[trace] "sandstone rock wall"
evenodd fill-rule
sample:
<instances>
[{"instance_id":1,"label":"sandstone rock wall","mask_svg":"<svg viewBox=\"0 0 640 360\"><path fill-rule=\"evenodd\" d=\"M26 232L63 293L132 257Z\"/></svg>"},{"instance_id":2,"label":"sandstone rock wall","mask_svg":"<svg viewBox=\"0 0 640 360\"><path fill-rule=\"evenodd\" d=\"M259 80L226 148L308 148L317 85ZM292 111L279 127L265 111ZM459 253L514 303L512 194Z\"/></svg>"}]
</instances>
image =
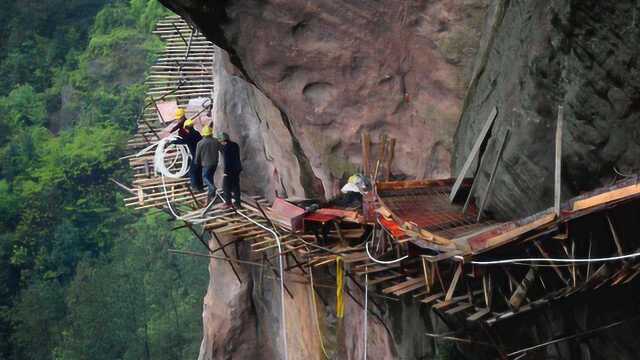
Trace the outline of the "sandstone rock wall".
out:
<instances>
[{"instance_id":1,"label":"sandstone rock wall","mask_svg":"<svg viewBox=\"0 0 640 360\"><path fill-rule=\"evenodd\" d=\"M261 194L272 200L274 196L305 196L304 171L310 172L304 155L296 151L296 144L279 111L268 98L251 84L244 80L230 62L227 52L217 47L214 63L214 92L213 113L215 130L229 132L231 139L240 143L243 166L242 188L250 194Z\"/></svg>"},{"instance_id":2,"label":"sandstone rock wall","mask_svg":"<svg viewBox=\"0 0 640 360\"><path fill-rule=\"evenodd\" d=\"M280 292L279 281L270 269L239 264L235 265L242 282L237 279L228 263L217 259L210 259L209 270L211 279L203 306L203 337L198 360L231 359L283 359L284 355L281 326ZM286 325L288 348L288 358L292 360L325 359L320 340L328 356L333 359L362 359L364 350L364 315L363 311L364 295L359 288L347 280L347 287L355 299L345 294L345 317L340 323L335 315L335 288L327 289L336 282L326 273L316 270L317 292L315 303L311 296L311 286L296 271L286 274L286 283L293 297L285 293ZM378 298L376 306L370 302L369 308L380 316L368 315L368 327L367 348L368 359L379 360L402 358L418 358L433 354L433 348L430 343L423 341L422 331L414 331L425 327L422 317L416 317L412 306L386 304ZM404 319L394 323L391 318ZM249 250L241 248L241 255ZM384 326L380 319L391 325ZM212 240L210 246L218 246ZM225 244L229 239L221 239ZM405 315L393 314L399 312Z\"/></svg>"},{"instance_id":3,"label":"sandstone rock wall","mask_svg":"<svg viewBox=\"0 0 640 360\"><path fill-rule=\"evenodd\" d=\"M394 172L402 176L415 177L444 177L449 176L453 137L486 10L487 0L371 0L317 1L249 0L220 1L192 0L161 0L173 10L188 17L213 41L230 52L234 61L254 84L286 115L285 119L314 173L307 183L321 182L321 187L307 186L307 191L332 196L346 178L361 165L360 132L370 130L375 141L382 133L398 139Z\"/></svg>"},{"instance_id":4,"label":"sandstone rock wall","mask_svg":"<svg viewBox=\"0 0 640 360\"><path fill-rule=\"evenodd\" d=\"M256 87L244 80L242 74L231 64L225 51L217 48L214 68L215 86L213 113L216 131L225 131L241 145L244 171L242 182L244 189L252 193L261 193L269 196L278 195L301 196L307 194L304 171L305 161L296 156L296 146L279 110ZM203 336L199 360L242 358L261 359L276 359L284 357L280 318L280 291L278 282L270 270L252 268L247 266L236 266L243 283L238 282L228 263L212 259L210 266L211 279L203 307ZM326 304L317 299L315 311L309 285L297 282L293 274L286 283L295 298L286 297L285 302L289 359L325 359L320 343L322 335L325 349L331 358L350 359L361 359L363 352L363 307L345 295L347 316L341 326L335 317L335 291L321 291ZM398 353L415 354L424 350L424 346L416 348L400 344L413 337L405 332L399 345L386 327L371 314L368 320L368 350L370 359L395 359ZM362 305L364 295L356 287L351 291ZM320 282L327 284L329 276L319 273ZM405 325L399 324L398 329L406 329Z\"/></svg>"},{"instance_id":5,"label":"sandstone rock wall","mask_svg":"<svg viewBox=\"0 0 640 360\"><path fill-rule=\"evenodd\" d=\"M252 307L251 296L252 283L248 281L249 273L246 268L238 267L239 274L244 281L242 283L238 282L230 266L227 262L212 260L209 264L210 282L204 299L202 316L203 324L203 335L198 360L229 359L248 359L257 358L259 349L258 344L260 340L255 330L257 326L255 312ZM211 241L209 246L216 247L217 243ZM225 243L230 239L222 239Z\"/></svg>"}]
</instances>

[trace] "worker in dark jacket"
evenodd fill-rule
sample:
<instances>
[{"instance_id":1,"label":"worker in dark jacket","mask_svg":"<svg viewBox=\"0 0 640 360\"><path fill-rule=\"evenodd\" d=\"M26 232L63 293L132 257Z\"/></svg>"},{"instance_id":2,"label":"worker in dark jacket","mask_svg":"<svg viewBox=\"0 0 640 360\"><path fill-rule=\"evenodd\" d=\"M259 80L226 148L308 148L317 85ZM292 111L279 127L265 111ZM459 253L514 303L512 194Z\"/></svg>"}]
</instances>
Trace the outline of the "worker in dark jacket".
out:
<instances>
[{"instance_id":1,"label":"worker in dark jacket","mask_svg":"<svg viewBox=\"0 0 640 360\"><path fill-rule=\"evenodd\" d=\"M192 190L200 192L203 192L202 175L202 167L195 161L195 157L197 145L202 138L199 132L193 127L194 123L193 119L184 120L183 128L178 139L172 141L171 144L181 144L187 146L192 157L189 173Z\"/></svg>"},{"instance_id":2,"label":"worker in dark jacket","mask_svg":"<svg viewBox=\"0 0 640 360\"><path fill-rule=\"evenodd\" d=\"M210 126L205 126L202 130L202 134L203 138L197 145L195 160L202 168L202 176L208 189L208 203L214 200L216 192L216 189L214 181L214 177L219 158L220 144L212 135L213 132Z\"/></svg>"},{"instance_id":3,"label":"worker in dark jacket","mask_svg":"<svg viewBox=\"0 0 640 360\"><path fill-rule=\"evenodd\" d=\"M240 174L242 167L240 157L240 152L238 144L230 140L228 133L221 133L217 136L221 144L221 150L223 157L224 165L223 189L225 204L226 207L231 207L231 198L233 197L235 207L237 208L241 207Z\"/></svg>"}]
</instances>

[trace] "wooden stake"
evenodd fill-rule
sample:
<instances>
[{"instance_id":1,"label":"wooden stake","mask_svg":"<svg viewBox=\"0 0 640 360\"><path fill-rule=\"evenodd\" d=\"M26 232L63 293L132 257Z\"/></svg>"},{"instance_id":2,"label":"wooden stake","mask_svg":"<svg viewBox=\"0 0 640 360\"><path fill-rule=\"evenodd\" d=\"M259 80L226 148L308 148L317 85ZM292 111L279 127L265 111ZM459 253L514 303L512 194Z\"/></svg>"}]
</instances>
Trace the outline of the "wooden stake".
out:
<instances>
[{"instance_id":1,"label":"wooden stake","mask_svg":"<svg viewBox=\"0 0 640 360\"><path fill-rule=\"evenodd\" d=\"M445 298L445 302L451 301L452 298L456 288L457 284L462 272L462 263L459 263L449 287L446 294Z\"/></svg>"},{"instance_id":2,"label":"wooden stake","mask_svg":"<svg viewBox=\"0 0 640 360\"><path fill-rule=\"evenodd\" d=\"M385 182L390 180L392 161L393 162L395 150L396 139L392 138L389 142L388 147L389 147L385 170L385 174L384 178Z\"/></svg>"},{"instance_id":3,"label":"wooden stake","mask_svg":"<svg viewBox=\"0 0 640 360\"><path fill-rule=\"evenodd\" d=\"M370 174L370 136L367 131L363 131L361 135L362 149L362 171L365 176L369 176Z\"/></svg>"},{"instance_id":4,"label":"wooden stake","mask_svg":"<svg viewBox=\"0 0 640 360\"><path fill-rule=\"evenodd\" d=\"M486 136L490 129L498 113L497 107L494 107L483 127L477 139L472 148L472 149L456 179L449 197L450 202L453 202L458 191L468 171L476 157L483 143L485 142Z\"/></svg>"},{"instance_id":5,"label":"wooden stake","mask_svg":"<svg viewBox=\"0 0 640 360\"><path fill-rule=\"evenodd\" d=\"M515 310L519 309L522 304L531 285L535 281L536 269L533 267L531 267L520 284L516 289L509 301L511 305Z\"/></svg>"},{"instance_id":6,"label":"wooden stake","mask_svg":"<svg viewBox=\"0 0 640 360\"><path fill-rule=\"evenodd\" d=\"M561 187L561 168L562 146L562 137L563 115L563 106L558 107L557 123L555 141L555 167L554 190L554 210L557 217L561 216L560 215Z\"/></svg>"},{"instance_id":7,"label":"wooden stake","mask_svg":"<svg viewBox=\"0 0 640 360\"><path fill-rule=\"evenodd\" d=\"M383 166L385 162L386 155L387 139L387 135L385 134L380 136L380 142L379 155L378 160L379 166Z\"/></svg>"},{"instance_id":8,"label":"wooden stake","mask_svg":"<svg viewBox=\"0 0 640 360\"><path fill-rule=\"evenodd\" d=\"M491 277L491 273L489 272L485 272L482 277L483 291L486 307L487 309L491 310L492 306L492 296Z\"/></svg>"},{"instance_id":9,"label":"wooden stake","mask_svg":"<svg viewBox=\"0 0 640 360\"><path fill-rule=\"evenodd\" d=\"M507 129L505 133L499 146L499 148L490 176L488 184L478 210L478 214L475 222L479 222L482 216L483 211L490 193L497 169L510 131Z\"/></svg>"},{"instance_id":10,"label":"wooden stake","mask_svg":"<svg viewBox=\"0 0 640 360\"><path fill-rule=\"evenodd\" d=\"M623 255L623 250L618 236L611 220L610 216L607 213L606 217L615 245L617 249L618 255L621 256Z\"/></svg>"}]
</instances>

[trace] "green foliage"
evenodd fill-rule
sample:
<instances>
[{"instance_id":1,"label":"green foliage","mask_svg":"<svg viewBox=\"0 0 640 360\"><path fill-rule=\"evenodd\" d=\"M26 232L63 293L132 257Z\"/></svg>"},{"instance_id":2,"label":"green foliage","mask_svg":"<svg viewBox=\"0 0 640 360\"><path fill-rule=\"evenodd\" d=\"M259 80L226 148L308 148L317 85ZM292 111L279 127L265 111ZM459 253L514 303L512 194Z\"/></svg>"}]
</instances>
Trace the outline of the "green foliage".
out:
<instances>
[{"instance_id":1,"label":"green foliage","mask_svg":"<svg viewBox=\"0 0 640 360\"><path fill-rule=\"evenodd\" d=\"M105 230L103 225L114 216L121 217L108 178L123 167L117 160L124 144L125 132L109 126L92 128L77 128L54 137L45 129L37 127L21 132L14 142L6 146L2 154L6 157L8 166L3 169L5 179L0 187L0 197L11 205L0 207L6 221L2 222L4 230L11 232L10 240L12 244L11 264L21 269L21 282L29 282L34 272L38 274L37 278L56 278L70 276L79 257L86 253L98 253L109 249L110 244L104 240L112 237L115 230ZM71 260L55 256L66 251Z\"/></svg>"},{"instance_id":2,"label":"green foliage","mask_svg":"<svg viewBox=\"0 0 640 360\"><path fill-rule=\"evenodd\" d=\"M137 0L130 0L130 6L132 13L137 20L137 26L144 31L151 32L155 26L156 20L168 14L167 11L162 6L159 1Z\"/></svg>"},{"instance_id":3,"label":"green foliage","mask_svg":"<svg viewBox=\"0 0 640 360\"><path fill-rule=\"evenodd\" d=\"M2 114L2 119L0 122L0 144L4 144L17 132L25 128L33 126L44 126L47 118L47 114L45 98L43 94L36 93L31 85L22 85L15 88L5 97L0 98L0 114Z\"/></svg>"},{"instance_id":4,"label":"green foliage","mask_svg":"<svg viewBox=\"0 0 640 360\"><path fill-rule=\"evenodd\" d=\"M79 265L77 274L69 288L67 299L69 325L64 334L64 340L57 351L61 359L94 359L193 358L197 356L197 348L192 340L199 336L200 328L198 323L190 320L199 317L206 276L206 272L198 268L197 259L167 257L167 249L176 246L175 233L171 233L165 217L150 216L126 228L110 256L112 260L99 263L84 262Z\"/></svg>"},{"instance_id":5,"label":"green foliage","mask_svg":"<svg viewBox=\"0 0 640 360\"><path fill-rule=\"evenodd\" d=\"M22 293L11 313L11 317L17 322L12 338L18 349L24 349L25 351L20 351L20 359L46 359L50 357L50 349L61 340L62 321L65 316L66 310L63 298L63 289L54 282L37 281Z\"/></svg>"},{"instance_id":6,"label":"green foliage","mask_svg":"<svg viewBox=\"0 0 640 360\"><path fill-rule=\"evenodd\" d=\"M162 48L162 43L150 33L156 20L166 13L156 0L55 0L43 2L13 1L4 4L0 17L0 152L0 321L0 359L87 359L194 358L197 353L200 329L199 316L206 279L206 266L193 260L168 256L168 247L185 248L194 244L185 234L169 232L167 218L159 216L136 218L133 212L124 208L122 198L110 178L124 178L128 171L120 159L141 107L145 90L142 81L149 66Z\"/></svg>"},{"instance_id":7,"label":"green foliage","mask_svg":"<svg viewBox=\"0 0 640 360\"><path fill-rule=\"evenodd\" d=\"M89 27L95 15L104 4L106 0L49 0L47 1L5 1L2 5L2 21L0 25L0 44L0 95L5 95L15 87L21 84L30 84L38 92L44 91L51 86L51 79L55 69L64 66L70 54L75 54L83 48L87 37Z\"/></svg>"}]
</instances>

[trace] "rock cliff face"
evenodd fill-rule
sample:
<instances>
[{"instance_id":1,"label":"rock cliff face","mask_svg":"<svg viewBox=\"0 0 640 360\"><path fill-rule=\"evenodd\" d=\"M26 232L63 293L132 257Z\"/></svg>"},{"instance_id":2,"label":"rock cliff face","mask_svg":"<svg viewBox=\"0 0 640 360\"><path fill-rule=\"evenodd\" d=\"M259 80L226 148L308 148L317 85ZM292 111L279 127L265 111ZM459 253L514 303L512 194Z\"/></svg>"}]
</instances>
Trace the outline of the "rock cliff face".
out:
<instances>
[{"instance_id":1,"label":"rock cliff face","mask_svg":"<svg viewBox=\"0 0 640 360\"><path fill-rule=\"evenodd\" d=\"M612 2L592 0L568 1L561 0L523 1L500 0L492 3L480 52L460 123L455 138L454 168L458 170L462 165L491 109L496 106L499 112L479 175L480 189L485 189L496 152L495 145L507 129L511 129L511 135L498 170L489 207L502 217L518 217L553 206L554 140L558 106L564 106L563 165L562 192L565 199L606 184L614 178L616 167L620 172L636 173L640 165L638 133L640 129L640 64L639 60L640 6L635 0L625 0Z\"/></svg>"},{"instance_id":2,"label":"rock cliff face","mask_svg":"<svg viewBox=\"0 0 640 360\"><path fill-rule=\"evenodd\" d=\"M217 129L229 132L242 146L244 173L243 186L250 191L295 196L304 195L303 170L305 163L304 158L296 157L295 145L290 132L285 126L281 114L269 100L253 85L244 80L230 62L224 50L217 49L214 69L216 85L213 110ZM284 351L281 333L280 291L279 284L270 269L236 265L240 282L228 263L213 259L209 266L211 278L203 309L203 336L199 360L226 359L284 359ZM287 272L287 286L293 297L285 296L286 320L289 359L325 359L324 352L332 359L361 359L364 351L363 320L364 293L354 283L346 282L352 296L345 296L346 318L341 322L335 317L335 287L335 280L326 272L316 272L318 293L315 302L310 293L310 283L295 272ZM378 300L368 307L373 311L367 317L369 359L418 358L432 354L435 350L431 343L425 342L422 333L432 326L429 317L415 316L420 313L416 304L395 304ZM249 249L242 249L235 257L246 258Z\"/></svg>"},{"instance_id":3,"label":"rock cliff face","mask_svg":"<svg viewBox=\"0 0 640 360\"><path fill-rule=\"evenodd\" d=\"M191 20L213 41L231 55L229 61L222 52L216 65L216 126L229 132L242 143L248 181L242 186L271 195L334 195L340 181L360 165L360 133L366 129L375 136L387 134L398 139L394 174L410 177L444 177L458 172L492 107L499 111L478 176L479 188L485 189L498 142L508 128L511 134L498 169L489 208L500 217L521 217L553 205L553 141L558 105L564 105L563 198L611 181L615 167L621 172L638 171L640 82L640 6L637 1L495 0L313 0L160 0L171 9ZM240 268L241 285L226 262L211 261L212 278L203 313L205 329L200 359L282 359L278 284L269 270ZM362 310L355 300L347 298L345 323L340 324L333 315L335 292L324 288L314 306L308 284L295 282L293 274L287 282L295 298L286 300L289 359L323 359L321 342L331 359L357 359L363 357ZM409 359L443 357L443 343L427 340L423 333L449 331L436 317L409 299L390 303L378 299L369 318L369 359ZM512 349L599 326L621 317L637 300L637 289L633 289L608 311L591 315L589 301L545 310L525 324L506 324L500 331L506 347ZM535 354L538 358L583 359L632 358L637 352L627 330L622 327L598 337L549 347ZM484 347L453 351L462 358L483 358ZM357 302L364 298L353 283L349 288ZM318 283L330 285L336 281L318 274ZM602 299L594 299L594 308L603 309Z\"/></svg>"},{"instance_id":4,"label":"rock cliff face","mask_svg":"<svg viewBox=\"0 0 640 360\"><path fill-rule=\"evenodd\" d=\"M299 145L296 149L298 156L307 157L312 172L305 174L305 183L321 185L306 187L307 192L332 197L336 192L341 182L360 166L360 132L369 130L375 139L383 133L397 139L394 173L417 178L449 176L453 134L456 127L466 83L484 19L487 0L422 0L344 1L322 0L315 1L247 0L224 1L190 0L162 0L168 7L190 19L213 41L231 54L233 61L256 86L282 111L284 120Z\"/></svg>"},{"instance_id":5,"label":"rock cliff face","mask_svg":"<svg viewBox=\"0 0 640 360\"><path fill-rule=\"evenodd\" d=\"M311 170L304 154L298 151L299 146L283 119L282 114L264 94L239 76L237 69L230 63L228 54L224 50L216 48L214 64L215 83L213 107L212 111L215 121L216 131L224 131L240 144L244 173L241 186L250 194L262 194L272 201L274 196L305 196L305 187L313 186L304 181L311 178Z\"/></svg>"},{"instance_id":6,"label":"rock cliff face","mask_svg":"<svg viewBox=\"0 0 640 360\"><path fill-rule=\"evenodd\" d=\"M279 282L270 269L236 264L237 278L228 263L212 259L209 266L210 281L203 308L203 339L201 345L199 360L228 359L284 359L281 325L280 296ZM364 315L363 311L364 295L358 287L348 280L346 285L350 296L345 295L345 318L340 322L335 315L335 281L328 274L315 271L316 300L312 298L310 284L300 273L287 271L286 282L289 293L285 292L286 327L289 359L325 359L325 352L329 358L342 359L362 359L364 348ZM370 312L367 323L368 359L419 358L433 354L434 348L422 338L427 322L419 315L415 305L386 304L378 299L374 304L369 303ZM399 320L390 328L382 323L393 324L392 319ZM249 249L240 249L240 255L246 253Z\"/></svg>"}]
</instances>

